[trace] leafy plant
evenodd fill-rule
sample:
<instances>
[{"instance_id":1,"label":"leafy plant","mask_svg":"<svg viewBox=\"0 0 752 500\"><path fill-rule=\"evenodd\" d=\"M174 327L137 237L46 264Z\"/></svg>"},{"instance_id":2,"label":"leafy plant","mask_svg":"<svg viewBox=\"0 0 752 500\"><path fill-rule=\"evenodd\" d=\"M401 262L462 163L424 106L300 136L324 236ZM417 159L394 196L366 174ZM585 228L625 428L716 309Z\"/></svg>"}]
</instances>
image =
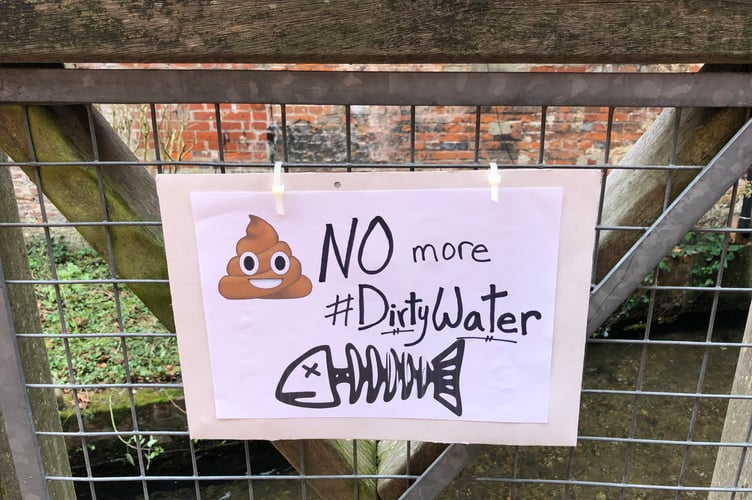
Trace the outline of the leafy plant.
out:
<instances>
[{"instance_id":1,"label":"leafy plant","mask_svg":"<svg viewBox=\"0 0 752 500\"><path fill-rule=\"evenodd\" d=\"M122 436L117 435L118 439L126 446L125 459L131 466L136 466L131 450L141 451L141 454L146 461L145 468L149 469L152 461L164 452L164 448L158 444L158 439L152 435L147 438L142 435L134 435L126 440ZM111 398L109 401L109 410L111 422L114 431L118 432L113 411Z\"/></svg>"},{"instance_id":2,"label":"leafy plant","mask_svg":"<svg viewBox=\"0 0 752 500\"><path fill-rule=\"evenodd\" d=\"M722 254L725 240L724 234L708 232L689 232L683 239L670 253L670 259L681 259L687 261L691 261L690 272L692 278L691 283L696 286L713 286L720 267L720 258ZM741 249L742 245L732 243L728 243L726 257L724 263L724 268L728 267L728 262L734 259L736 253ZM670 270L670 260L664 258L661 264L665 266L666 270Z\"/></svg>"},{"instance_id":3,"label":"leafy plant","mask_svg":"<svg viewBox=\"0 0 752 500\"><path fill-rule=\"evenodd\" d=\"M743 245L727 242L725 233L705 232L689 232L685 236L657 266L661 283L667 278L680 281L681 285L708 287L714 286L720 269L721 258L725 245L726 249L724 268L733 260ZM620 324L619 329L623 331L640 330L644 328L644 321L635 319L642 317L650 301L651 294L648 290L638 289L630 296L597 335L608 336L608 331L616 324ZM692 303L697 294L691 294L687 297L680 293L676 293L659 303L654 311L654 319L660 323L670 322L679 310L686 306L686 300ZM642 281L642 286L651 286L655 280L655 273L651 272Z\"/></svg>"},{"instance_id":4,"label":"leafy plant","mask_svg":"<svg viewBox=\"0 0 752 500\"><path fill-rule=\"evenodd\" d=\"M56 383L69 383L73 374L76 382L86 384L126 382L126 361L132 381L171 381L180 376L180 370L176 342L174 336L156 336L151 334L167 332L164 328L128 287L97 283L93 281L111 278L109 264L84 242L73 242L68 238L57 236L50 240L49 248L53 253L57 280L73 282L55 285L38 283L35 287L43 333L104 334L109 335L77 338L50 338L47 343L50 366ZM28 243L29 262L34 280L51 280L53 276L46 239L33 237ZM121 333L143 334L125 337Z\"/></svg>"}]
</instances>

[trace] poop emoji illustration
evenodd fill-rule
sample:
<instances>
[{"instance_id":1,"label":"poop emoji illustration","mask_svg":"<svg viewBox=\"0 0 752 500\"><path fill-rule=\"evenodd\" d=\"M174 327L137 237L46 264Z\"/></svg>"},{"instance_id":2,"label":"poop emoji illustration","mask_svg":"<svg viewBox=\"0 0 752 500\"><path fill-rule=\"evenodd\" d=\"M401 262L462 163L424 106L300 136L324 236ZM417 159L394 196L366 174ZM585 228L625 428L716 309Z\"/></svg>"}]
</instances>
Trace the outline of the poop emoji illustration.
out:
<instances>
[{"instance_id":1,"label":"poop emoji illustration","mask_svg":"<svg viewBox=\"0 0 752 500\"><path fill-rule=\"evenodd\" d=\"M285 241L280 241L277 233L273 226L263 219L254 215L249 215L249 222L246 228L246 235L237 242L236 255L230 259L227 265L227 275L221 278L218 285L219 293L227 299L289 299L307 296L312 291L312 284L309 278L302 274L301 262L293 256L289 245Z\"/></svg>"}]
</instances>

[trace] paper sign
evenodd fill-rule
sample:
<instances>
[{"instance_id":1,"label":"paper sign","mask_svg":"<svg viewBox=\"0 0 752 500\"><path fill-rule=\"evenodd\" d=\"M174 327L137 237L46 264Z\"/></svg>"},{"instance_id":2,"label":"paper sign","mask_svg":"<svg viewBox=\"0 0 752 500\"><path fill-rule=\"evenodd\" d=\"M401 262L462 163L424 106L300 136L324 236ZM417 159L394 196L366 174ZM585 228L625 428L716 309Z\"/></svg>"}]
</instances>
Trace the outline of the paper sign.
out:
<instances>
[{"instance_id":1,"label":"paper sign","mask_svg":"<svg viewBox=\"0 0 752 500\"><path fill-rule=\"evenodd\" d=\"M531 444L568 444L575 440L598 178L593 172L505 172L497 203L476 173L386 174L287 174L283 216L278 214L269 174L213 176L159 176L158 181L191 434L198 437L279 438L387 438L516 444L535 427L549 430ZM576 243L566 236L571 230L581 239ZM568 214L578 213L576 228Z\"/></svg>"}]
</instances>

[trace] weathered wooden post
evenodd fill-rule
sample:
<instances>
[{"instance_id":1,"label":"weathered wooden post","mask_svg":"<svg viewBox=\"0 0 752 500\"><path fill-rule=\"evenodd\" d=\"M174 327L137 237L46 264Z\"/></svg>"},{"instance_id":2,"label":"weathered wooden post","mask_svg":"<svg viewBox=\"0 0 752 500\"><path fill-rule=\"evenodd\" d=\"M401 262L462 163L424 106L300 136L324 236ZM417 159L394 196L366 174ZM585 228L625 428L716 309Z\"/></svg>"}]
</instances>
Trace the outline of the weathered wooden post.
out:
<instances>
[{"instance_id":1,"label":"weathered wooden post","mask_svg":"<svg viewBox=\"0 0 752 500\"><path fill-rule=\"evenodd\" d=\"M748 488L752 485L752 445L750 433L752 429L752 399L730 399L727 410L720 442L729 443L737 443L741 445L732 447L728 446L719 448L711 484L712 487L727 488L739 487ZM731 392L731 396L752 396L752 348L742 346L740 350ZM751 498L746 494L735 494L728 492L711 492L707 498L714 500L723 500L735 498ZM743 338L741 342L745 344L752 344L752 307L748 315Z\"/></svg>"},{"instance_id":2,"label":"weathered wooden post","mask_svg":"<svg viewBox=\"0 0 752 500\"><path fill-rule=\"evenodd\" d=\"M91 162L93 158L87 112L83 106L32 106L28 108L28 120L35 146L33 156L27 147L25 134L26 118L22 106L0 106L0 147L16 161L46 161ZM100 169L110 221L160 221L155 180L144 166L134 164ZM44 194L69 221L102 221L102 215L96 167L88 165L39 169ZM111 243L117 271L120 277L132 279L166 279L167 271L163 239L159 228L154 226L111 226ZM353 454L351 443L343 441L310 440L305 442L306 473L345 475L352 474ZM131 288L169 331L175 331L168 284L129 284ZM104 160L139 162L99 113L92 110L100 158ZM350 497L354 486L346 480L317 480L310 483L325 498ZM107 236L102 226L78 226L77 230L104 258L108 258ZM359 448L358 464L360 474L376 474L376 442L364 442ZM301 450L299 441L278 441L273 444L294 466L300 464ZM376 498L376 481L359 480L358 484L360 499ZM33 180L36 175L32 167L25 167L24 172ZM11 187L9 198L16 204Z\"/></svg>"},{"instance_id":3,"label":"weathered wooden post","mask_svg":"<svg viewBox=\"0 0 752 500\"><path fill-rule=\"evenodd\" d=\"M607 175L602 221L603 225L623 225L646 226L652 224L661 213L667 183L670 175L670 190L669 201L674 199L698 173L693 170L676 170L672 171L616 169ZM746 119L746 110L742 108L689 108L681 110L676 137L675 165L706 165L739 129ZM671 159L676 127L676 109L665 109L619 162L623 165L668 165ZM603 231L599 240L596 280L601 279L638 239L641 234L636 231ZM708 71L729 69L725 67L706 66L702 69Z\"/></svg>"},{"instance_id":4,"label":"weathered wooden post","mask_svg":"<svg viewBox=\"0 0 752 500\"><path fill-rule=\"evenodd\" d=\"M6 279L31 279L22 229L18 227L0 226L0 259ZM15 284L7 287L15 331L26 333L40 332L41 328L33 285L21 285ZM17 340L26 383L51 383L52 379L44 339L24 337ZM28 392L35 429L59 433L62 429L56 399L53 389L37 389ZM38 439L42 460L49 475L71 476L66 445L62 436L45 436ZM16 477L8 446L8 439L14 438L5 434L5 423L0 413L0 498L22 498L18 486L12 479ZM0 222L20 222L11 176L8 168L0 166ZM48 481L49 496L53 499L74 499L75 494L72 482ZM0 163L4 155L0 150Z\"/></svg>"},{"instance_id":5,"label":"weathered wooden post","mask_svg":"<svg viewBox=\"0 0 752 500\"><path fill-rule=\"evenodd\" d=\"M86 108L82 106L28 106L28 121L34 141L34 152L29 151L25 131L25 109L19 105L0 106L0 146L15 162L52 161L89 162L94 160ZM153 178L143 166L134 164L100 169L109 221L160 221L159 210ZM44 193L68 220L74 222L104 220L99 192L97 168L88 164L59 168L40 168L39 173ZM139 225L110 226L110 233L116 271L123 277L134 279L167 279L167 270L160 227ZM99 113L91 110L100 158L138 163L138 160ZM169 331L175 331L167 284L134 284L128 285ZM103 226L80 226L76 229L104 258L108 259L107 235ZM24 172L34 181L36 176L33 167L24 167Z\"/></svg>"}]
</instances>

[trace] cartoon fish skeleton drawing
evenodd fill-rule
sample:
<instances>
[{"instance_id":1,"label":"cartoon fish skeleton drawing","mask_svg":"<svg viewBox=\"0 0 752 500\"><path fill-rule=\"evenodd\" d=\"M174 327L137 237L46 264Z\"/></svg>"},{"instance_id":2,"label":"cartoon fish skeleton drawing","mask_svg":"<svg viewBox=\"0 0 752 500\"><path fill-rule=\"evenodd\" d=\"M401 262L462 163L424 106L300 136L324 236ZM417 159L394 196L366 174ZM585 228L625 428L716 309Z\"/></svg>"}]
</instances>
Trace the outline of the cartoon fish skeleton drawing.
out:
<instances>
[{"instance_id":1,"label":"cartoon fish skeleton drawing","mask_svg":"<svg viewBox=\"0 0 752 500\"><path fill-rule=\"evenodd\" d=\"M283 403L304 408L332 408L341 405L341 399L336 386L343 384L349 385L349 404L357 403L364 395L366 403L372 403L380 398L387 403L396 397L405 400L412 396L422 399L429 391L429 387L433 385L432 397L457 416L462 416L462 406L460 390L460 373L464 353L465 341L460 338L429 361L390 349L383 357L374 346L368 345L363 355L350 342L345 346L346 366L342 368L334 367L330 345L320 345L312 348L296 359L284 370L276 389L276 398Z\"/></svg>"}]
</instances>

